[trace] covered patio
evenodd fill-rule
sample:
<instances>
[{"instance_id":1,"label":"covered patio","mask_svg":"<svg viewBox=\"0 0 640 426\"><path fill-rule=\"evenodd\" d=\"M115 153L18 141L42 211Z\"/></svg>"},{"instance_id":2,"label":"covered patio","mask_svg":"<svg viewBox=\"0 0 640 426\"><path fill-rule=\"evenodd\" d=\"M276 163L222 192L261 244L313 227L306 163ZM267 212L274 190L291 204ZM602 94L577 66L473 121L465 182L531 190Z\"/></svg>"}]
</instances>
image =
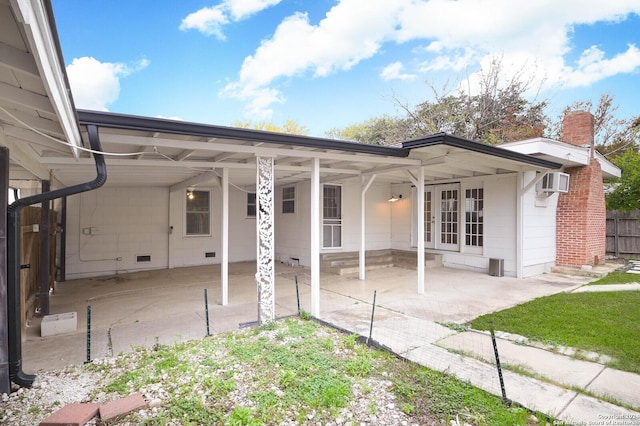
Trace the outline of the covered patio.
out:
<instances>
[{"instance_id":1,"label":"covered patio","mask_svg":"<svg viewBox=\"0 0 640 426\"><path fill-rule=\"evenodd\" d=\"M207 333L204 288L208 293L210 329L211 334L234 330L241 326L254 324L258 318L255 272L255 262L230 263L229 274L229 304L221 306L220 265L213 265L134 273L76 280L60 283L51 297L51 313L77 312L78 324L74 333L40 337L40 319L31 319L23 347L23 365L26 372L59 368L72 364L80 364L86 360L87 305L91 305L91 359L129 351L136 346L149 347L157 343L163 344L205 337ZM319 318L339 327L356 323L358 332L368 335L374 291L376 291L376 320L396 315L442 323L463 323L485 313L502 309L542 296L568 290L586 282L590 278L552 274L526 279L495 277L480 273L442 268L430 269L425 279L426 292L418 296L415 291L415 270L392 267L368 272L366 280L360 280L357 274L345 275L321 274ZM275 277L276 317L298 314L295 277L299 277L300 309L309 312L311 304L309 269L277 263Z\"/></svg>"}]
</instances>

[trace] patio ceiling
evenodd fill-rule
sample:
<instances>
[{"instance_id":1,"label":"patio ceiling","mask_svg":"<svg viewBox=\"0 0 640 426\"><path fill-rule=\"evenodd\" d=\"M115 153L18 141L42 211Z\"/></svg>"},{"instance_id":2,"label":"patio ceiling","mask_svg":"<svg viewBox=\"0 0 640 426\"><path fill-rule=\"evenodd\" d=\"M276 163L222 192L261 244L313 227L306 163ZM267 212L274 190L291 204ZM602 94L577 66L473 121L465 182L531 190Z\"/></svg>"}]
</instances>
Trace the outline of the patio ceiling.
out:
<instances>
[{"instance_id":1,"label":"patio ceiling","mask_svg":"<svg viewBox=\"0 0 640 426\"><path fill-rule=\"evenodd\" d=\"M411 147L398 146L387 147L300 136L208 125L170 120L91 111L78 111L83 136L86 142L85 125L94 124L98 126L102 147L107 154L108 177L107 186L163 186L178 190L193 186L215 184L225 167L229 169L231 183L249 189L254 186L256 177L255 162L256 156L274 156L276 185L286 185L310 179L312 158L319 158L321 182L341 182L375 174L378 180L393 183L411 182L411 176L421 165L425 167L426 180L435 182L477 176L516 172L526 168L541 169L558 168L558 164L442 134L406 143ZM88 153L81 153L79 159L59 151L48 151L41 161L65 186L83 181L94 173L94 164Z\"/></svg>"},{"instance_id":2,"label":"patio ceiling","mask_svg":"<svg viewBox=\"0 0 640 426\"><path fill-rule=\"evenodd\" d=\"M63 66L49 2L15 2L8 0L0 0L0 145L10 149L10 179L38 180L50 178L49 170L40 160L53 154L74 157L74 148L53 141L50 137L75 144L81 141Z\"/></svg>"}]
</instances>

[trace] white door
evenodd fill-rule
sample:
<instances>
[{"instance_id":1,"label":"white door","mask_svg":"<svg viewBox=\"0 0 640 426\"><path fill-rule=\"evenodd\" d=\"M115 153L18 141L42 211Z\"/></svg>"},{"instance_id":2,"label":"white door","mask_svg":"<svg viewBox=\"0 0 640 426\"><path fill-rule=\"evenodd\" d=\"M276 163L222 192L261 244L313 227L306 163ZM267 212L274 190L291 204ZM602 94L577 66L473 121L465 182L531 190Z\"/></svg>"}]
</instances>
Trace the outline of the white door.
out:
<instances>
[{"instance_id":1,"label":"white door","mask_svg":"<svg viewBox=\"0 0 640 426\"><path fill-rule=\"evenodd\" d=\"M436 213L434 204L434 200L435 192L434 188L426 188L424 195L424 238L425 248L429 248L433 249L435 246L435 233Z\"/></svg>"},{"instance_id":2,"label":"white door","mask_svg":"<svg viewBox=\"0 0 640 426\"><path fill-rule=\"evenodd\" d=\"M459 238L460 234L459 219L459 195L460 191L458 183L450 185L444 185L436 187L435 194L435 215L436 219L434 232L435 242L435 248L445 250L459 250Z\"/></svg>"},{"instance_id":3,"label":"white door","mask_svg":"<svg viewBox=\"0 0 640 426\"><path fill-rule=\"evenodd\" d=\"M341 186L333 185L323 185L323 248L341 248L342 233L341 204Z\"/></svg>"}]
</instances>

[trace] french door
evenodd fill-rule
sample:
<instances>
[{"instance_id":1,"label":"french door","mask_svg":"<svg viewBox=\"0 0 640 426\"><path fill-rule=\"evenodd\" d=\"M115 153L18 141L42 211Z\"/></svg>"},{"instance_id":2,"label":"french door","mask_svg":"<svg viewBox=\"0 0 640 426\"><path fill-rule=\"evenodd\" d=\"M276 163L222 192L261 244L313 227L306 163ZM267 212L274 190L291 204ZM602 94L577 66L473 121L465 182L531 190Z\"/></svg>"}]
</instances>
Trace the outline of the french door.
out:
<instances>
[{"instance_id":1,"label":"french door","mask_svg":"<svg viewBox=\"0 0 640 426\"><path fill-rule=\"evenodd\" d=\"M430 186L425 188L424 199L424 236L425 248L456 251L459 250L460 227L459 226L459 199L460 191L459 184L447 184L449 185Z\"/></svg>"},{"instance_id":2,"label":"french door","mask_svg":"<svg viewBox=\"0 0 640 426\"><path fill-rule=\"evenodd\" d=\"M460 229L459 224L459 193L460 191L458 183L453 185L448 185L438 186L435 191L437 200L436 205L436 224L435 235L436 239L434 248L446 250L459 250L459 233Z\"/></svg>"}]
</instances>

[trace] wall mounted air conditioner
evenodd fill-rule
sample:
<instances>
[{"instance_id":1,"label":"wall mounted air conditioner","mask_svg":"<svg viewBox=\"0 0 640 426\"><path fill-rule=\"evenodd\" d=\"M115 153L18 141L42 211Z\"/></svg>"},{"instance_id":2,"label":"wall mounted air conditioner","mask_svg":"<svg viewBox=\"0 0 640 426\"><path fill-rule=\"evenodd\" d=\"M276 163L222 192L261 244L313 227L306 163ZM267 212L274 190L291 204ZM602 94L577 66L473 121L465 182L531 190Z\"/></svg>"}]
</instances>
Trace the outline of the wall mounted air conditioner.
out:
<instances>
[{"instance_id":1,"label":"wall mounted air conditioner","mask_svg":"<svg viewBox=\"0 0 640 426\"><path fill-rule=\"evenodd\" d=\"M540 182L538 182L536 189L538 193L553 193L557 192L562 193L567 193L569 189L569 175L565 173L557 172L550 172L545 175Z\"/></svg>"}]
</instances>

